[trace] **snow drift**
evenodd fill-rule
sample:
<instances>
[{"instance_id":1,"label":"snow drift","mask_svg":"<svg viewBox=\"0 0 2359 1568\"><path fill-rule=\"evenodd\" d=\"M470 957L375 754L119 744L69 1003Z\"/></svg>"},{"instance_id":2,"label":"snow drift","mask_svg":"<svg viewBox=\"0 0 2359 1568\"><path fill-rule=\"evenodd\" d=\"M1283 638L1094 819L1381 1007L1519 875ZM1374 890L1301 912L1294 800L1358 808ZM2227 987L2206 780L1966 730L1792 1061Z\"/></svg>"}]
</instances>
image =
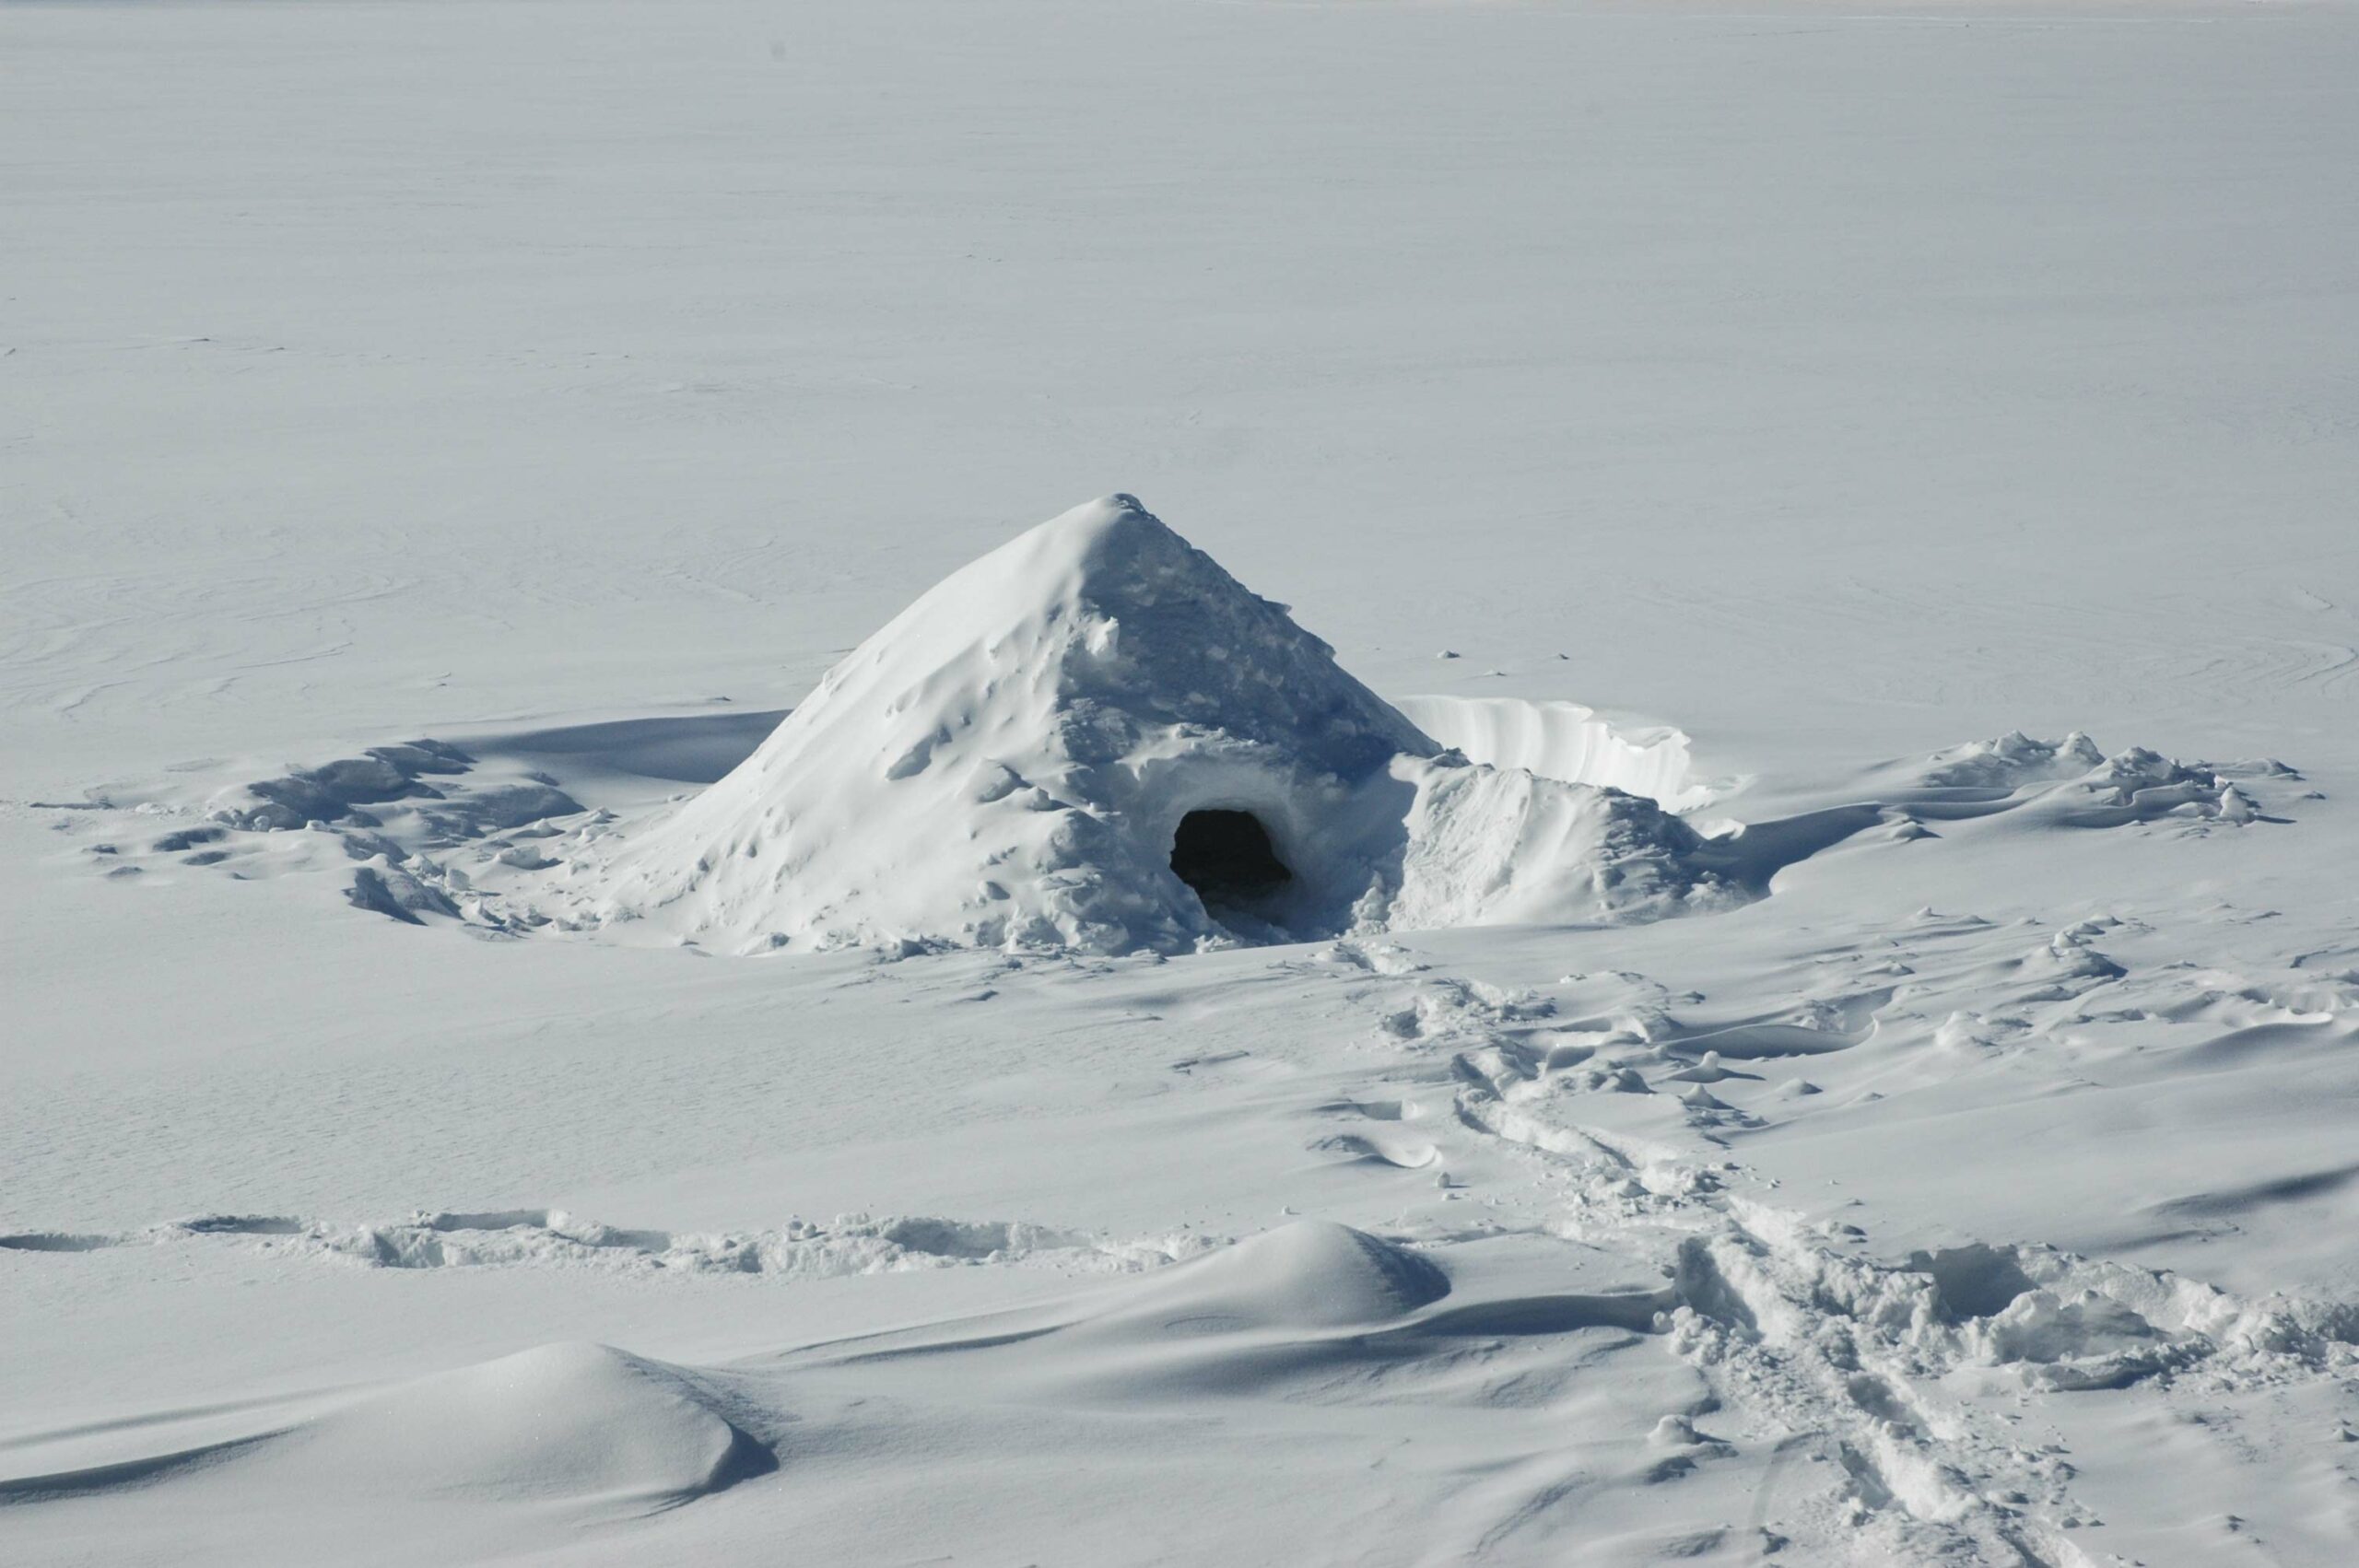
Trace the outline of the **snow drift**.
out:
<instances>
[{"instance_id":1,"label":"snow drift","mask_svg":"<svg viewBox=\"0 0 2359 1568\"><path fill-rule=\"evenodd\" d=\"M677 1369L596 1343L558 1343L423 1378L375 1394L297 1430L278 1468L337 1491L368 1487L405 1496L428 1497L464 1492L534 1499L575 1499L637 1510L665 1506L718 1490L768 1457L718 1411L710 1395Z\"/></svg>"},{"instance_id":2,"label":"snow drift","mask_svg":"<svg viewBox=\"0 0 2359 1568\"><path fill-rule=\"evenodd\" d=\"M1331 649L1124 495L1078 508L1021 535L940 583L834 668L753 755L707 790L659 820L593 838L550 883L557 918L572 926L640 922L652 933L742 951L868 944L1177 952L1229 942L1322 936L1386 927L1654 917L1721 896L1719 882L1687 860L1701 841L1652 800L1466 762L1341 669Z\"/></svg>"}]
</instances>

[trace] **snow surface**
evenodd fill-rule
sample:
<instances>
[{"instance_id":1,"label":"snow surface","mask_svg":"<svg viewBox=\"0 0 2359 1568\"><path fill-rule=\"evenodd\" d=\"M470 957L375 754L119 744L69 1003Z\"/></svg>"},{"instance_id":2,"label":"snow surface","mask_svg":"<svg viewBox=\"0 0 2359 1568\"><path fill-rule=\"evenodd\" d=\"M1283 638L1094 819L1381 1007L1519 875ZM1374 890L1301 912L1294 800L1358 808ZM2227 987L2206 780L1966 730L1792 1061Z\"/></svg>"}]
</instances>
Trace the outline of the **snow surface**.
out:
<instances>
[{"instance_id":1,"label":"snow surface","mask_svg":"<svg viewBox=\"0 0 2359 1568\"><path fill-rule=\"evenodd\" d=\"M379 3L0 7L0 1560L12 1563L611 1562L2306 1563L2358 1558L2359 821L2359 427L2347 345L2359 339L2359 17L2344 5L1652 7L1090 4ZM1156 862L1171 790L1125 794L1156 759L1213 769L1267 813L1361 789L1398 801L1400 874L1382 919L1213 931ZM1139 542L931 612L859 661L910 601L1083 496L1138 492L1205 555L1097 509L1080 532ZM961 729L886 778L952 712L1006 726L1023 778L1107 828L1069 867L958 792L991 751ZM784 799L863 832L813 851L831 891L694 867ZM976 945L977 860L1004 848L1048 933ZM1106 725L1072 728L1098 580L1123 602ZM1220 610L1141 639L1134 567ZM1290 710L1239 685L1280 667Z\"/></svg>"}]
</instances>

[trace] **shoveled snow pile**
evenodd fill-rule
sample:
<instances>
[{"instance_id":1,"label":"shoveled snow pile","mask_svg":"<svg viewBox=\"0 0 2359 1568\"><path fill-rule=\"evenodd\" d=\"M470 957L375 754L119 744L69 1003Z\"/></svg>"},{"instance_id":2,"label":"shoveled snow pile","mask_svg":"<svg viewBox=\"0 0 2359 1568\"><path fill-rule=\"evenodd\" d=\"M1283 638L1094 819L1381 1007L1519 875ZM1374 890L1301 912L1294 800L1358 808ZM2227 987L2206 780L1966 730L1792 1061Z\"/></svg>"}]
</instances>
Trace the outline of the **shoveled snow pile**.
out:
<instances>
[{"instance_id":1,"label":"shoveled snow pile","mask_svg":"<svg viewBox=\"0 0 2359 1568\"><path fill-rule=\"evenodd\" d=\"M1401 760L1394 771L1417 786L1397 891L1390 902L1388 922L1405 930L1465 925L1560 922L1608 912L1625 919L1664 917L1742 903L1747 895L1707 862L1719 863L1695 831L1648 799L1512 769L1466 764L1451 755L1431 761Z\"/></svg>"},{"instance_id":2,"label":"shoveled snow pile","mask_svg":"<svg viewBox=\"0 0 2359 1568\"><path fill-rule=\"evenodd\" d=\"M2234 780L2299 776L2273 758L2233 763L2185 762L2137 746L2108 756L2090 736L2076 731L2059 741L2043 741L2017 732L1948 749L1931 757L1887 765L1881 777L1889 796L1921 816L1955 820L2030 807L2017 817L2022 826L2108 827L2154 822L2246 824L2259 814L2256 802Z\"/></svg>"},{"instance_id":3,"label":"shoveled snow pile","mask_svg":"<svg viewBox=\"0 0 2359 1568\"><path fill-rule=\"evenodd\" d=\"M710 789L660 819L592 837L544 885L514 892L564 926L642 922L650 933L739 951L903 945L1178 952L1227 942L1423 926L1651 918L1724 897L1721 883L1685 860L1701 840L1648 799L1466 762L1337 666L1332 650L1124 495L1078 508L1020 536L943 581L834 668L750 757Z\"/></svg>"}]
</instances>

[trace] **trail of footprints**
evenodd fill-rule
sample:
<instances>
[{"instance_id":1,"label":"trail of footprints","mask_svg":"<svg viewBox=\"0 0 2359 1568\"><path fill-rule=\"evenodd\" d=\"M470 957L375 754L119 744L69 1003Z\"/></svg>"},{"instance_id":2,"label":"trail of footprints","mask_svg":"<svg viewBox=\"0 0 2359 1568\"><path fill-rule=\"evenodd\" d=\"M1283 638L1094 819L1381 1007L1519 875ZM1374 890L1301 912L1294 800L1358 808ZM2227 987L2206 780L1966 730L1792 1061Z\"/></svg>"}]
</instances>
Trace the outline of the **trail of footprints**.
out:
<instances>
[{"instance_id":1,"label":"trail of footprints","mask_svg":"<svg viewBox=\"0 0 2359 1568\"><path fill-rule=\"evenodd\" d=\"M1759 1199L1743 1166L1719 1157L1717 1129L1754 1119L1707 1087L1746 1081L1785 1096L1818 1093L1800 1072L1734 1068L1677 1030L1669 991L1640 975L1603 977L1619 1005L1570 1028L1546 999L1424 972L1402 952L1340 942L1323 956L1330 972L1359 984L1381 977L1376 1028L1408 1051L1394 1077L1316 1109L1355 1127L1313 1147L1435 1173L1448 1189L1453 1156L1511 1149L1532 1163L1556 1198L1539 1228L1654 1262L1671 1281L1670 1306L1650 1327L1706 1377L1741 1438L1773 1457L1760 1486L1759 1541L1773 1550L1788 1527L1826 1539L1863 1531L1881 1551L2031 1563L2079 1559L2059 1533L2096 1522L2071 1491L2072 1467L2055 1446L2025 1440L2007 1411L1943 1392L1938 1381L1961 1365L2009 1369L2027 1392L2126 1387L2165 1374L2236 1380L2344 1375L2359 1363L2359 1310L2330 1304L2246 1303L2192 1280L2085 1259L2046 1246L1975 1246L1887 1264L1866 1256L1866 1235L1853 1225L1814 1223ZM2089 945L2099 926L2063 930L2019 965L2025 1002L2064 1000L2120 974ZM1656 1144L1583 1127L1569 1114L1583 1094L1676 1093L1690 1147ZM1867 987L1867 1000L1828 1004L1810 1024L1839 1047L1865 1038L1895 989ZM1665 1480L1739 1450L1724 1439L1690 1432ZM1927 917L1927 938L1977 934L1976 926ZM1395 1129L1405 1122L1431 1132L1414 1163ZM1914 972L1887 955L1860 971Z\"/></svg>"},{"instance_id":2,"label":"trail of footprints","mask_svg":"<svg viewBox=\"0 0 2359 1568\"><path fill-rule=\"evenodd\" d=\"M2248 1303L2189 1279L2081 1258L2043 1246L1976 1246L1880 1262L1857 1226L1812 1222L1763 1199L1767 1188L1729 1157L1721 1134L1785 1100L1817 1093L1804 1073L1811 1056L1860 1043L1906 1002L1917 963L1951 962L2007 1000L1972 1026L2000 1037L2106 986L2121 971L2095 948L2103 922L2071 927L1994 965L1985 924L1926 915L1912 947L1852 953L1836 994L1738 1033L1684 1031L1676 1013L1695 999L1633 973L1578 977L1586 1015L1567 1019L1549 999L1432 972L1397 946L1337 942L1308 966L1352 986L1392 1061L1353 1093L1308 1107L1326 1128L1310 1147L1342 1164L1431 1180L1443 1200L1479 1206L1466 1235L1519 1224L1640 1259L1666 1281L1660 1309L1644 1327L1703 1375L1720 1403L1706 1432L1684 1416L1659 1436L1664 1482L1747 1452L1765 1457L1756 1528L1766 1549L1790 1530L1828 1539L1848 1533L1888 1553L2043 1563L2073 1557L2059 1532L2094 1522L2061 1452L2025 1437L1997 1402L1948 1393L1941 1379L1962 1367L2004 1370L2028 1393L2128 1387L2165 1375L2236 1382L2349 1375L2359 1366L2359 1308L2279 1301ZM1121 1243L1025 1223L857 1214L745 1233L689 1234L612 1228L557 1210L427 1213L371 1225L271 1215L205 1215L110 1235L37 1231L0 1236L0 1253L75 1254L133 1246L217 1243L370 1268L539 1266L796 1279L990 1263L1091 1274L1149 1270L1221 1245L1200 1234ZM1681 1106L1667 1136L1643 1139L1582 1123L1585 1096L1671 1094ZM1506 1159L1525 1167L1546 1202L1520 1218L1511 1194L1473 1190L1461 1174ZM1229 1059L1215 1055L1172 1065L1188 1072ZM1928 958L1962 943L1964 958Z\"/></svg>"}]
</instances>

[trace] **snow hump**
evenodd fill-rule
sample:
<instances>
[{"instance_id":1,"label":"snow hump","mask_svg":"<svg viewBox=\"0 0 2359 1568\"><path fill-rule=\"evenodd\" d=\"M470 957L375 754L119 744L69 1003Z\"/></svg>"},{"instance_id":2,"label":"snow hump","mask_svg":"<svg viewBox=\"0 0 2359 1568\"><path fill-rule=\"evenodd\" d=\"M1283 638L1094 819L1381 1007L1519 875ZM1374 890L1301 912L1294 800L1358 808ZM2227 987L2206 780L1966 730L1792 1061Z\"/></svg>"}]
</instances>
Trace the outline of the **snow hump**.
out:
<instances>
[{"instance_id":1,"label":"snow hump","mask_svg":"<svg viewBox=\"0 0 2359 1568\"><path fill-rule=\"evenodd\" d=\"M568 925L640 921L653 933L736 951L900 945L1179 952L1238 941L1308 939L1385 926L1398 900L1423 926L1661 914L1719 889L1684 862L1696 837L1649 800L1464 762L1337 666L1331 649L1124 495L1075 509L1022 534L946 579L844 659L742 765L664 817L584 846L559 880Z\"/></svg>"}]
</instances>

